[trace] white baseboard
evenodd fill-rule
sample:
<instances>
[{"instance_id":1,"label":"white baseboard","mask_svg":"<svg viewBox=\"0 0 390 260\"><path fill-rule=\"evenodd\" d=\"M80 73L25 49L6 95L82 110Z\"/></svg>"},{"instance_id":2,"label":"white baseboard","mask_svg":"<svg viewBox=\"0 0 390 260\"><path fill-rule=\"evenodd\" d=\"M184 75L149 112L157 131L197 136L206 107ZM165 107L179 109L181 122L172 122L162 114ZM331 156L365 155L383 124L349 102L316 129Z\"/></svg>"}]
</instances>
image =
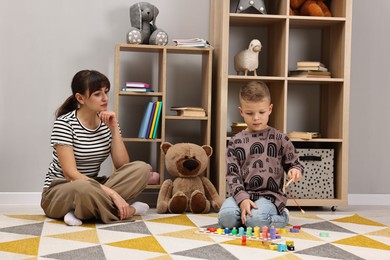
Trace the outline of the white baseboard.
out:
<instances>
[{"instance_id":1,"label":"white baseboard","mask_svg":"<svg viewBox=\"0 0 390 260\"><path fill-rule=\"evenodd\" d=\"M0 205L40 205L41 192L0 192ZM390 206L390 194L348 194L348 205L381 205ZM149 196L145 196L149 199L145 198L149 204L154 204L150 200Z\"/></svg>"}]
</instances>

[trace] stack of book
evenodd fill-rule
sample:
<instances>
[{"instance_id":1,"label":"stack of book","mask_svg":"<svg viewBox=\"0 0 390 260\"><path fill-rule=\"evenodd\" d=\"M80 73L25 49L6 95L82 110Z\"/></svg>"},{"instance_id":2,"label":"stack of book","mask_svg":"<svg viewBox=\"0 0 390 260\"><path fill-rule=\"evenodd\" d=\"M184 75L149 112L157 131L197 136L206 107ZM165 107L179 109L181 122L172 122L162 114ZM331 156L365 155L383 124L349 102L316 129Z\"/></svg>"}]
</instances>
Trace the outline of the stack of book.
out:
<instances>
[{"instance_id":1,"label":"stack of book","mask_svg":"<svg viewBox=\"0 0 390 260\"><path fill-rule=\"evenodd\" d=\"M210 45L208 41L204 39L198 38L189 38L187 39L175 39L171 40L177 45L175 46L190 47L210 47Z\"/></svg>"},{"instance_id":2,"label":"stack of book","mask_svg":"<svg viewBox=\"0 0 390 260\"><path fill-rule=\"evenodd\" d=\"M185 116L192 117L205 117L206 115L206 110L200 107L182 107L177 106L179 107L171 107L172 112L173 111L176 111L178 116L180 116L187 117Z\"/></svg>"},{"instance_id":3,"label":"stack of book","mask_svg":"<svg viewBox=\"0 0 390 260\"><path fill-rule=\"evenodd\" d=\"M320 134L317 132L304 132L292 131L294 132L290 132L287 134L289 138L295 139L299 139L310 140L314 138L320 138Z\"/></svg>"},{"instance_id":4,"label":"stack of book","mask_svg":"<svg viewBox=\"0 0 390 260\"><path fill-rule=\"evenodd\" d=\"M246 129L247 128L247 124L244 122L232 122L231 129L232 129L232 133L235 134L241 132L241 131Z\"/></svg>"},{"instance_id":5,"label":"stack of book","mask_svg":"<svg viewBox=\"0 0 390 260\"><path fill-rule=\"evenodd\" d=\"M289 76L292 77L296 77L315 78L319 77L322 78L330 78L331 74L325 66L324 64L318 61L298 61L297 63L296 70L293 70L289 71Z\"/></svg>"},{"instance_id":6,"label":"stack of book","mask_svg":"<svg viewBox=\"0 0 390 260\"><path fill-rule=\"evenodd\" d=\"M150 85L146 83L142 82L126 82L126 84L122 89L122 91L139 92L154 92L152 91L154 90L150 89Z\"/></svg>"},{"instance_id":7,"label":"stack of book","mask_svg":"<svg viewBox=\"0 0 390 260\"><path fill-rule=\"evenodd\" d=\"M162 103L161 101L157 101L155 102L149 102L145 110L145 111L141 124L138 136L140 138L151 139L155 139L157 135L157 130L159 126L162 107Z\"/></svg>"}]
</instances>

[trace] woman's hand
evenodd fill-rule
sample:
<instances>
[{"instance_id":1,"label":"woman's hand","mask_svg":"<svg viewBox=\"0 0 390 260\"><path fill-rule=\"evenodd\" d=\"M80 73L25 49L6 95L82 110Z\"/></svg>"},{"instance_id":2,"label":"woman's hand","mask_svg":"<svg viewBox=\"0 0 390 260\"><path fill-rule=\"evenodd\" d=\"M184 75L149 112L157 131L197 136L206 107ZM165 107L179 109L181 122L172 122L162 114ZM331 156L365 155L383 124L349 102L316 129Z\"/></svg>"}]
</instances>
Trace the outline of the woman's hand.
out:
<instances>
[{"instance_id":1,"label":"woman's hand","mask_svg":"<svg viewBox=\"0 0 390 260\"><path fill-rule=\"evenodd\" d=\"M119 216L120 220L123 220L133 216L135 213L135 209L128 204L117 192L110 188L102 184L101 183L101 187L111 199L117 208L119 212Z\"/></svg>"},{"instance_id":2,"label":"woman's hand","mask_svg":"<svg viewBox=\"0 0 390 260\"><path fill-rule=\"evenodd\" d=\"M111 130L118 126L117 120L115 112L111 111L101 111L99 114L99 118L101 119L103 123L107 125Z\"/></svg>"},{"instance_id":3,"label":"woman's hand","mask_svg":"<svg viewBox=\"0 0 390 260\"><path fill-rule=\"evenodd\" d=\"M248 215L252 217L252 214L251 209L253 208L257 209L257 207L255 203L249 199L245 199L240 203L241 215L241 219L243 224L245 224L247 219L246 220L246 215Z\"/></svg>"},{"instance_id":4,"label":"woman's hand","mask_svg":"<svg viewBox=\"0 0 390 260\"><path fill-rule=\"evenodd\" d=\"M119 216L120 220L123 220L133 216L135 213L135 209L128 204L117 192L113 192L110 196L115 205L119 211Z\"/></svg>"}]
</instances>

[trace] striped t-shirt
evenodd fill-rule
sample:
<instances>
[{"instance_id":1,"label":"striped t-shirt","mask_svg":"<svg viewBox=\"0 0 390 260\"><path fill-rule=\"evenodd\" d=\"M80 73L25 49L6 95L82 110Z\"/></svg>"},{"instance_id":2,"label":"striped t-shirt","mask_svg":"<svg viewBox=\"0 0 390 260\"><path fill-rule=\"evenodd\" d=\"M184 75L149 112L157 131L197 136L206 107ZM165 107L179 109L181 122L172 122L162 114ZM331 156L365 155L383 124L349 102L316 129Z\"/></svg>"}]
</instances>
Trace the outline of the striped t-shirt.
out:
<instances>
[{"instance_id":1,"label":"striped t-shirt","mask_svg":"<svg viewBox=\"0 0 390 260\"><path fill-rule=\"evenodd\" d=\"M92 130L86 128L81 124L76 115L76 109L59 117L55 120L51 136L51 146L53 147L53 151L52 155L53 159L49 166L49 169L44 182L44 188L49 187L53 179L63 179L65 178L59 162L56 150L54 146L57 145L62 145L71 146L73 149L77 168L79 172L90 177L94 177L98 175L102 162L110 155L112 137L110 129L102 122L96 129Z\"/></svg>"}]
</instances>

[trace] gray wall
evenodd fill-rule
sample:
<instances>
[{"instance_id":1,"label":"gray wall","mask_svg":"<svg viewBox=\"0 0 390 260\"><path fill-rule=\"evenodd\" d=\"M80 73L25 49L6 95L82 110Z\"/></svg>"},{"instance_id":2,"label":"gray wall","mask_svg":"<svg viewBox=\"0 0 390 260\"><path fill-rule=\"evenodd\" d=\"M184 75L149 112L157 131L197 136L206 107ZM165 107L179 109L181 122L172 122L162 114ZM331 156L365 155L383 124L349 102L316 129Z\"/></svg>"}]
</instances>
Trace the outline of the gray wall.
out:
<instances>
[{"instance_id":1,"label":"gray wall","mask_svg":"<svg viewBox=\"0 0 390 260\"><path fill-rule=\"evenodd\" d=\"M40 192L51 155L49 141L55 110L70 93L70 80L76 71L87 68L98 70L105 74L113 81L113 57L115 43L125 43L125 35L129 26L128 7L137 1L76 0L61 1L39 0L0 0L1 5L0 14L0 149L0 192ZM390 2L383 0L377 0L374 6L368 1L355 0L353 10L353 30L350 129L350 158L349 189L350 193L389 193L387 185L390 181L390 175L386 173L385 158L390 142L385 135L390 129L390 125L385 114L390 108L386 99L389 95L390 74L386 71L388 67L387 34L382 31L390 21L390 17L380 12L390 6ZM171 38L202 37L207 39L209 31L209 0L149 0L161 10L156 25L166 30ZM102 168L109 173L112 165L108 161ZM371 181L366 175L374 177Z\"/></svg>"},{"instance_id":2,"label":"gray wall","mask_svg":"<svg viewBox=\"0 0 390 260\"><path fill-rule=\"evenodd\" d=\"M390 6L390 2L385 0L376 0L374 6L370 1L354 0L353 12L352 51L351 78L350 113L350 143L349 166L349 181L350 193L361 194L390 194L388 186L390 182L390 176L388 167L390 140L387 136L390 132L389 112L390 108L390 82L389 63L390 59L388 27L390 23L390 16L385 12Z\"/></svg>"}]
</instances>

